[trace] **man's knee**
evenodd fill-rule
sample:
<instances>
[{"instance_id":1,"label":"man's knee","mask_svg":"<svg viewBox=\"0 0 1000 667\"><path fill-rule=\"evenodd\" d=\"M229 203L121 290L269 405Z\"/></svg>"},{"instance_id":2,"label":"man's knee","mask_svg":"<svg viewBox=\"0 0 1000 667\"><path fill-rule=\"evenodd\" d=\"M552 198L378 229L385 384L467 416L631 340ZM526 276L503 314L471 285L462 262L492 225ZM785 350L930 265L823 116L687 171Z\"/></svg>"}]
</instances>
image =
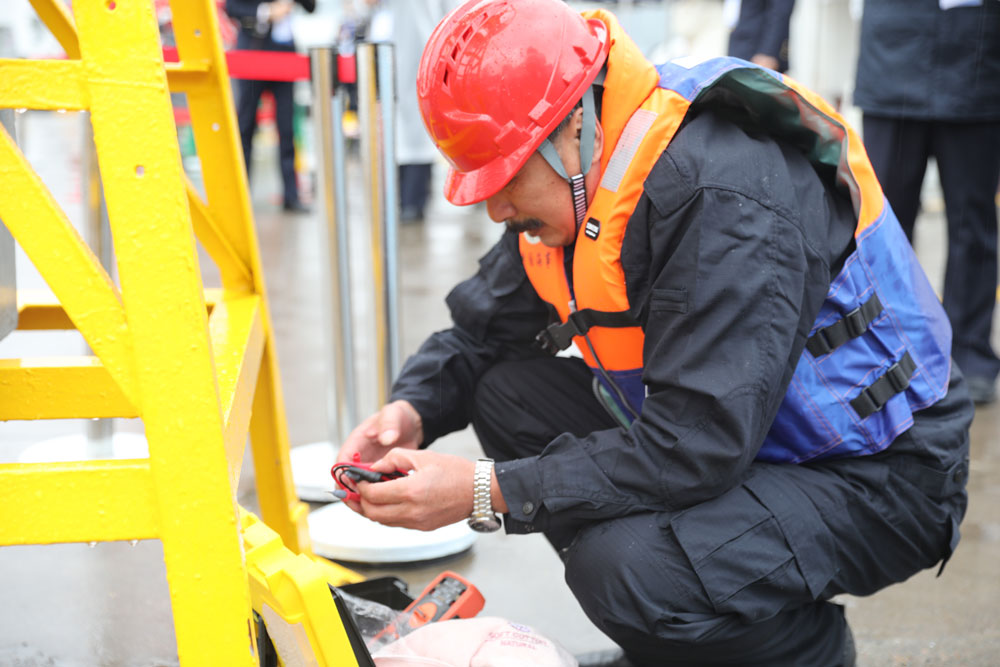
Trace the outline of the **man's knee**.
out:
<instances>
[{"instance_id":1,"label":"man's knee","mask_svg":"<svg viewBox=\"0 0 1000 667\"><path fill-rule=\"evenodd\" d=\"M500 460L508 460L516 457L520 452L512 450L511 424L517 422L519 410L516 399L517 373L511 368L511 364L501 363L491 367L482 375L477 383L473 400L472 425L487 456Z\"/></svg>"},{"instance_id":2,"label":"man's knee","mask_svg":"<svg viewBox=\"0 0 1000 667\"><path fill-rule=\"evenodd\" d=\"M696 573L661 515L651 513L634 515L604 522L580 530L565 559L567 583L588 617L607 634L620 643L627 643L637 636L650 635L663 640L690 641L694 622L703 628L717 615L705 595Z\"/></svg>"}]
</instances>

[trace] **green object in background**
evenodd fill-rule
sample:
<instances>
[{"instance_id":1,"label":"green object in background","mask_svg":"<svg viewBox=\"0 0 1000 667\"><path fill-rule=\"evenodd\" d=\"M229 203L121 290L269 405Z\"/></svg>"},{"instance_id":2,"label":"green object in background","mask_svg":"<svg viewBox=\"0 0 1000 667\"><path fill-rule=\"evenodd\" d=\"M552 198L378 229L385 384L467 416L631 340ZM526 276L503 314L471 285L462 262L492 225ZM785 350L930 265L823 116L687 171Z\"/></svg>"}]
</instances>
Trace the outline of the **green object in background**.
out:
<instances>
[{"instance_id":1,"label":"green object in background","mask_svg":"<svg viewBox=\"0 0 1000 667\"><path fill-rule=\"evenodd\" d=\"M182 159L197 156L193 132L190 124L177 125L178 140L180 152Z\"/></svg>"}]
</instances>

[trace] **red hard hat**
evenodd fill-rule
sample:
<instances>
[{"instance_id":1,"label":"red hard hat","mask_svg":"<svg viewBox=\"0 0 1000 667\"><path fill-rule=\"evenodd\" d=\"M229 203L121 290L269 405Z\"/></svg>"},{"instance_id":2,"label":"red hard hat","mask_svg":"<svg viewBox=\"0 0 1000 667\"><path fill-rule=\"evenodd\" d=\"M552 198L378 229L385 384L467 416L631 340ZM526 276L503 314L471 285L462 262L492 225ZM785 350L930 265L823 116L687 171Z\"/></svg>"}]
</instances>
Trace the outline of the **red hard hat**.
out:
<instances>
[{"instance_id":1,"label":"red hard hat","mask_svg":"<svg viewBox=\"0 0 1000 667\"><path fill-rule=\"evenodd\" d=\"M423 52L417 76L420 110L427 130L451 166L444 193L453 204L464 205L482 201L499 191L511 178L578 101L600 72L610 47L606 27L600 20L586 20L560 0L470 0L449 14L434 30Z\"/></svg>"}]
</instances>

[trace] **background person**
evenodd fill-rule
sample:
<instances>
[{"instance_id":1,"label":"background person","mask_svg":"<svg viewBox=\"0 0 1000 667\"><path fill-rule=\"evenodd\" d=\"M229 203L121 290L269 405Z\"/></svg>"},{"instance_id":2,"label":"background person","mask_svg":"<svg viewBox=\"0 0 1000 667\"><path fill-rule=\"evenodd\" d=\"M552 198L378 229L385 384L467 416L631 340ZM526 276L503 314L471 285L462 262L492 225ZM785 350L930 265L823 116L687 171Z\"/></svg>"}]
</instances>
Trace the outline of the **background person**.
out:
<instances>
[{"instance_id":1,"label":"background person","mask_svg":"<svg viewBox=\"0 0 1000 667\"><path fill-rule=\"evenodd\" d=\"M239 80L236 109L248 178L251 170L253 138L257 127L257 110L261 95L266 90L271 92L275 106L275 119L279 140L279 160L283 191L283 207L285 211L299 213L309 211L300 200L295 170L294 121L294 83L288 81ZM242 50L283 51L295 51L291 22L291 12L296 2L308 12L314 12L317 0L277 0L270 2L255 0L226 0L226 12L240 24L236 48Z\"/></svg>"},{"instance_id":2,"label":"background person","mask_svg":"<svg viewBox=\"0 0 1000 667\"><path fill-rule=\"evenodd\" d=\"M396 158L398 166L400 221L404 224L420 222L424 219L433 173L433 165L438 155L435 145L427 135L420 116L416 88L417 69L422 51L435 25L459 3L454 0L383 0L376 2L368 31L368 39L377 42L393 42L395 46L398 100L396 110Z\"/></svg>"},{"instance_id":3,"label":"background person","mask_svg":"<svg viewBox=\"0 0 1000 667\"><path fill-rule=\"evenodd\" d=\"M909 239L914 242L913 235L928 158L935 157L945 202L948 231L948 248L942 302L954 329L952 356L965 373L973 400L981 404L995 401L1000 361L990 342L997 291L997 207L995 199L1000 172L1000 1L970 2L959 0L867 0L864 5L854 103L863 110L863 133L868 155L889 201Z\"/></svg>"}]
</instances>

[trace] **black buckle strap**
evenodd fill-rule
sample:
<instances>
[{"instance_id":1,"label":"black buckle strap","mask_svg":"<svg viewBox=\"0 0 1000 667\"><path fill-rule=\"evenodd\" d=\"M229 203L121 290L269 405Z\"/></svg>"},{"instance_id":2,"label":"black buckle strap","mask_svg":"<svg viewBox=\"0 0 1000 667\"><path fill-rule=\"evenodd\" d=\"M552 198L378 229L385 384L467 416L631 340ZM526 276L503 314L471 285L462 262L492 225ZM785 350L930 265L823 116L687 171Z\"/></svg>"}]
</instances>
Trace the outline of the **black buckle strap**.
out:
<instances>
[{"instance_id":1,"label":"black buckle strap","mask_svg":"<svg viewBox=\"0 0 1000 667\"><path fill-rule=\"evenodd\" d=\"M878 411L887 403L889 399L905 390L909 385L911 377L916 369L916 365L909 353L905 352L902 358L896 363L889 367L883 376L861 391L859 395L849 402L862 419L866 418Z\"/></svg>"},{"instance_id":2,"label":"black buckle strap","mask_svg":"<svg viewBox=\"0 0 1000 667\"><path fill-rule=\"evenodd\" d=\"M535 340L541 349L549 353L554 354L569 347L574 337L585 335L592 327L597 326L611 328L620 328L638 326L638 322L625 311L600 311L592 309L584 309L570 313L566 322L551 324L536 335Z\"/></svg>"},{"instance_id":3,"label":"black buckle strap","mask_svg":"<svg viewBox=\"0 0 1000 667\"><path fill-rule=\"evenodd\" d=\"M883 307L875 292L871 297L862 305L847 313L841 320L819 330L807 340L806 347L815 358L828 353L846 342L863 334L872 322L882 312Z\"/></svg>"}]
</instances>

